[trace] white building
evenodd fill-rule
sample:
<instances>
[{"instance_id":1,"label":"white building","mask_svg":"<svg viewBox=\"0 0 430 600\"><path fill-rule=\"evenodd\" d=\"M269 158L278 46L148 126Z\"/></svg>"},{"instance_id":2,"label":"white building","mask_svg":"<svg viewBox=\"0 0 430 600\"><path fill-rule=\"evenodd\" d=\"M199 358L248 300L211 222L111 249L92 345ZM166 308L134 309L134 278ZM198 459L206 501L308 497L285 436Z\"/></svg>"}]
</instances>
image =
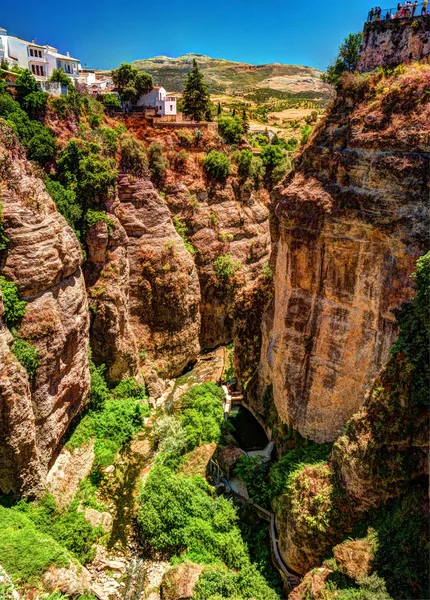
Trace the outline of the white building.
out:
<instances>
[{"instance_id":1,"label":"white building","mask_svg":"<svg viewBox=\"0 0 430 600\"><path fill-rule=\"evenodd\" d=\"M156 110L156 114L160 116L171 115L177 115L177 101L175 97L168 97L165 89L161 86L156 86L148 93L140 97L136 102L137 106L142 106L146 108L153 108Z\"/></svg>"},{"instance_id":2,"label":"white building","mask_svg":"<svg viewBox=\"0 0 430 600\"><path fill-rule=\"evenodd\" d=\"M29 69L38 80L46 80L51 76L54 69L59 68L63 70L67 75L73 79L78 77L78 70L79 60L71 57L68 52L66 55L59 54L57 49L48 45L43 46L35 43L34 41L30 42L8 35L4 28L0 28L0 61L4 60L11 66L17 66L22 69Z\"/></svg>"},{"instance_id":3,"label":"white building","mask_svg":"<svg viewBox=\"0 0 430 600\"><path fill-rule=\"evenodd\" d=\"M79 75L79 59L71 57L68 51L65 55L59 53L57 49L48 45L46 47L46 57L48 65L48 77L50 77L55 69L60 69L72 79L77 79Z\"/></svg>"}]
</instances>

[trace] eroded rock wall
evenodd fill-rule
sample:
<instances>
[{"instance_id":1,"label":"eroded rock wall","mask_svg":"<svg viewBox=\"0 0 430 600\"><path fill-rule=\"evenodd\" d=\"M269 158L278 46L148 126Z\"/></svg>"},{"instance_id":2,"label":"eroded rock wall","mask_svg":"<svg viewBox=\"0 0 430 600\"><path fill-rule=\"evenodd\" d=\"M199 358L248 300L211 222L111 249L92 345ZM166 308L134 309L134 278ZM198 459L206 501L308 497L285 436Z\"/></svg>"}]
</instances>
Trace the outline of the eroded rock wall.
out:
<instances>
[{"instance_id":1,"label":"eroded rock wall","mask_svg":"<svg viewBox=\"0 0 430 600\"><path fill-rule=\"evenodd\" d=\"M417 61L427 60L430 53L430 15L420 16L421 7L419 5L415 19L399 19L375 21L366 23L363 32L363 37L357 67L358 71L363 72L370 71L378 67L395 67L401 64L411 63Z\"/></svg>"},{"instance_id":2,"label":"eroded rock wall","mask_svg":"<svg viewBox=\"0 0 430 600\"><path fill-rule=\"evenodd\" d=\"M0 437L0 489L4 492L19 492L32 496L40 491L50 463L61 439L73 418L84 404L89 388L88 351L88 309L86 291L81 269L82 256L80 247L75 235L57 210L36 171L24 158L22 150L7 133L3 132L0 148L2 172L0 191L3 223L8 243L7 251L1 253L1 274L16 284L21 297L27 303L24 317L17 327L17 334L34 346L39 356L39 365L32 381L25 370L12 353L13 337L2 321L1 385L0 400L4 436ZM3 144L4 138L9 139L8 150Z\"/></svg>"},{"instance_id":3,"label":"eroded rock wall","mask_svg":"<svg viewBox=\"0 0 430 600\"><path fill-rule=\"evenodd\" d=\"M424 66L408 68L404 74L384 81L370 79L361 90L354 88L355 78L346 82L327 118L306 148L296 170L273 194L276 217L273 233L277 256L274 283L274 301L264 320L257 402L261 400L272 385L274 401L281 420L306 437L321 443L335 439L347 421L359 408L377 373L387 360L390 348L397 334L393 311L410 298L415 260L426 249L428 220L429 132L429 105L424 92L430 81L430 68Z\"/></svg>"}]
</instances>

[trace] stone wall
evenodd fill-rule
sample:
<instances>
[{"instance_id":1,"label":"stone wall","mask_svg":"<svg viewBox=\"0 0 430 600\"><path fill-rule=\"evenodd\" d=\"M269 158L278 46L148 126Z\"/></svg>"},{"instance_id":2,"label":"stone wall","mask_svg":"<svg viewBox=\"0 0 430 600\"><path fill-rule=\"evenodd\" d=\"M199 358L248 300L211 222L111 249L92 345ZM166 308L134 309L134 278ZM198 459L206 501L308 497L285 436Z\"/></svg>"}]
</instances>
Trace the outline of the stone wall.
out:
<instances>
[{"instance_id":1,"label":"stone wall","mask_svg":"<svg viewBox=\"0 0 430 600\"><path fill-rule=\"evenodd\" d=\"M363 37L357 67L358 71L363 72L371 71L379 66L388 67L394 67L400 64L427 60L430 52L430 15L413 18L385 20L366 23L363 32Z\"/></svg>"}]
</instances>

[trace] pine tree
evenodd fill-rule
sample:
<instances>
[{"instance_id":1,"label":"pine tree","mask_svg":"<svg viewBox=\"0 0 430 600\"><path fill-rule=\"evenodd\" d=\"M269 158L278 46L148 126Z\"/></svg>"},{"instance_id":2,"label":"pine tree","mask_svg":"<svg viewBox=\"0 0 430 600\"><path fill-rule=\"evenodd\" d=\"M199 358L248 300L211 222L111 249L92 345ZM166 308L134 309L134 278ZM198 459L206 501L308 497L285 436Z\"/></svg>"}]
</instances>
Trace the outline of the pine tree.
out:
<instances>
[{"instance_id":1,"label":"pine tree","mask_svg":"<svg viewBox=\"0 0 430 600\"><path fill-rule=\"evenodd\" d=\"M218 109L217 114L218 116L222 114L222 110L221 103L218 103Z\"/></svg>"},{"instance_id":2,"label":"pine tree","mask_svg":"<svg viewBox=\"0 0 430 600\"><path fill-rule=\"evenodd\" d=\"M236 110L237 109L233 108L232 117L235 117L236 115Z\"/></svg>"},{"instance_id":3,"label":"pine tree","mask_svg":"<svg viewBox=\"0 0 430 600\"><path fill-rule=\"evenodd\" d=\"M242 117L242 126L243 128L245 133L247 133L249 129L249 123L247 115L246 110L247 109L243 108Z\"/></svg>"},{"instance_id":4,"label":"pine tree","mask_svg":"<svg viewBox=\"0 0 430 600\"><path fill-rule=\"evenodd\" d=\"M202 121L210 112L210 97L208 88L203 79L203 75L199 69L196 61L194 58L192 70L188 73L183 96L183 113L187 116L191 117L194 121Z\"/></svg>"}]
</instances>

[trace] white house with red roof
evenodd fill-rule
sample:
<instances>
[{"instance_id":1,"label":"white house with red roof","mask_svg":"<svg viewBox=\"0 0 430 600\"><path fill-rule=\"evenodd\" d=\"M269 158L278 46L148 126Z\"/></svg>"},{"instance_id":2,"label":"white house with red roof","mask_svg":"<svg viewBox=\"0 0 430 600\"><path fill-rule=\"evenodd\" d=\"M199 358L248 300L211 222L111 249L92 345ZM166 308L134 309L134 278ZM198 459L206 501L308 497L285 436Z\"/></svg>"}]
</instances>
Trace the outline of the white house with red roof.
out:
<instances>
[{"instance_id":1,"label":"white house with red roof","mask_svg":"<svg viewBox=\"0 0 430 600\"><path fill-rule=\"evenodd\" d=\"M137 100L136 105L141 107L155 109L157 116L173 115L177 115L177 101L176 97L169 97L164 87L160 86L156 86L148 93L143 95Z\"/></svg>"}]
</instances>

